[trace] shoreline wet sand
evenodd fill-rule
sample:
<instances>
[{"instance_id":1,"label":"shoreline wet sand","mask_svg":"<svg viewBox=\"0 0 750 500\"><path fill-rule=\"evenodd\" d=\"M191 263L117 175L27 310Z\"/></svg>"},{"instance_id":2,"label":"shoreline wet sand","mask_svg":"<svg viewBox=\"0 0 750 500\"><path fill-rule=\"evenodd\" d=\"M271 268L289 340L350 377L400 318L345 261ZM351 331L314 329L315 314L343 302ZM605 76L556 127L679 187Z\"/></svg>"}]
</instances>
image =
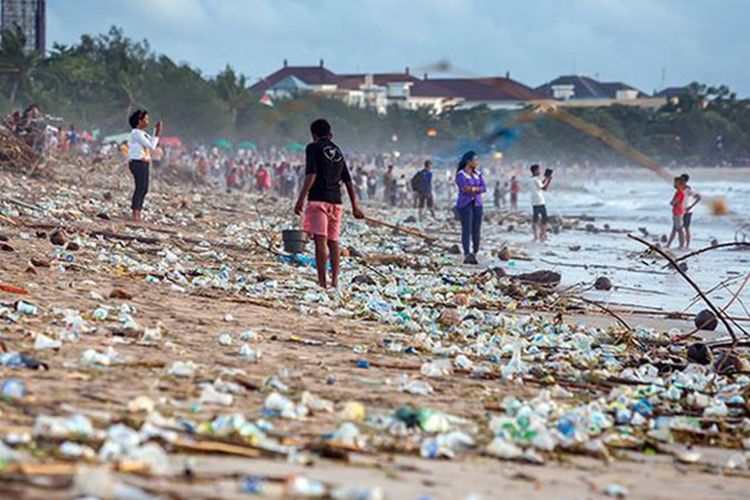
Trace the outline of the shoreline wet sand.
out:
<instances>
[{"instance_id":1,"label":"shoreline wet sand","mask_svg":"<svg viewBox=\"0 0 750 500\"><path fill-rule=\"evenodd\" d=\"M265 248L278 244L278 229L288 224L291 200L263 201L245 194L225 196L205 188L168 187L163 179L148 197L147 223L137 228L122 218L130 185L121 170L87 175L78 183L0 173L4 193L41 210L3 203L11 211L0 227L12 250L1 253L1 282L27 289L28 295L2 293L0 322L5 350L23 352L49 365L48 371L0 367L1 379L13 377L24 382L25 395L0 401L0 433L20 456L6 456L1 489L29 499L85 493L106 496L117 483L172 498L243 497L256 485L270 496L298 491L303 477L338 486L382 487L388 498L462 498L474 493L480 497L593 497L626 490L632 498L743 498L748 482L747 464L739 463L748 410L734 400L726 414L705 412L725 386L727 398L742 394L748 383L737 374L715 388L685 389L680 400L666 402L656 380L622 380L622 370L658 363L663 380L685 369L684 347L664 346L669 329L692 330L692 322L622 314L626 322L646 327L631 339L622 337L613 318L587 310L554 310L555 295L477 278L484 269L456 266L458 257L410 237L348 221L345 244L365 256L344 258L344 289L337 297L315 290L313 269L285 264ZM614 423L616 415L606 398L618 390L633 418L633 405L646 398L653 408L640 414L644 421L582 430L574 444L532 445L510 435L507 440L531 454L500 459L482 451L492 443L491 418L509 414L510 396L528 403L547 389L558 408L543 425L557 430L565 408L601 402L601 413ZM438 422L439 431L383 423L405 404L457 417ZM426 440L458 430L474 440L453 446L455 458L418 458ZM119 423L140 431L142 443L103 459L100 449L107 440L122 444L106 432ZM308 416L282 419L268 407L269 394L278 393L297 405L307 390ZM68 416L84 414L96 430L89 433L39 424L40 416ZM675 429L671 442L653 429L657 418L677 415L701 421L695 429ZM449 359L449 374L425 377L423 365ZM503 374L519 341L524 347L518 372ZM234 428L218 417L238 414L254 425ZM42 334L61 343L59 349L33 349ZM50 235L64 226L66 240L80 247L53 245ZM146 440L170 452L167 465L160 453L145 454ZM690 394L713 394L706 406L688 404ZM196 363L185 377L173 372L177 361ZM403 390L413 381L428 382L431 392ZM90 468L117 470L97 484ZM38 308L35 313L19 314L19 299ZM519 268L542 269L550 265L519 260ZM563 312L559 331L554 329L557 312ZM232 344L218 342L222 333L228 333ZM56 474L40 465L58 464ZM455 363L462 353L472 364ZM613 358L596 349L615 349ZM394 256L385 261L370 253ZM525 463L542 458L544 465ZM586 336L594 340L592 355Z\"/></svg>"}]
</instances>

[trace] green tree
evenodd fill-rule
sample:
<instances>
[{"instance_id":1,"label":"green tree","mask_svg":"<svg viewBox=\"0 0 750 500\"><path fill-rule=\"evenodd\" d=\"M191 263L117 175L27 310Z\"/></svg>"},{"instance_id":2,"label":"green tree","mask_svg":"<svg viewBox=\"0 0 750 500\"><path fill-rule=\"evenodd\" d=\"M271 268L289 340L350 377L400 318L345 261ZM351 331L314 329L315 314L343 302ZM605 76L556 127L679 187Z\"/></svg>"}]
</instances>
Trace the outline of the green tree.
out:
<instances>
[{"instance_id":1,"label":"green tree","mask_svg":"<svg viewBox=\"0 0 750 500\"><path fill-rule=\"evenodd\" d=\"M28 81L34 69L40 62L41 56L34 51L25 50L26 38L21 28L17 24L14 31L9 29L2 31L2 43L0 47L0 73L6 76L5 95L9 102L10 106L14 106L18 93L19 89L28 84Z\"/></svg>"}]
</instances>

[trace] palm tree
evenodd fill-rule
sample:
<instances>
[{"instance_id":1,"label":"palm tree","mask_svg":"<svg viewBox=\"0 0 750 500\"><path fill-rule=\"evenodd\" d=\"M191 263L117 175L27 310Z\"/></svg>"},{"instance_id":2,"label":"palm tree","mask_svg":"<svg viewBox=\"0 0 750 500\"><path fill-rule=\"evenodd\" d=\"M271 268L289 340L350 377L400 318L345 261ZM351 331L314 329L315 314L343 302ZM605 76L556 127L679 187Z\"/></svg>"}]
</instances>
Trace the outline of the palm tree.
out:
<instances>
[{"instance_id":1,"label":"palm tree","mask_svg":"<svg viewBox=\"0 0 750 500\"><path fill-rule=\"evenodd\" d=\"M2 30L2 43L0 47L0 74L6 75L7 79L5 89L6 96L11 106L13 106L19 89L40 62L42 58L37 52L25 50L26 41L26 37L20 27L16 25L15 30Z\"/></svg>"},{"instance_id":2,"label":"palm tree","mask_svg":"<svg viewBox=\"0 0 750 500\"><path fill-rule=\"evenodd\" d=\"M241 74L236 74L232 67L227 65L225 69L212 80L212 84L218 95L228 109L230 114L230 121L233 127L236 126L238 114L252 102L250 91L247 86L247 81L245 76Z\"/></svg>"}]
</instances>

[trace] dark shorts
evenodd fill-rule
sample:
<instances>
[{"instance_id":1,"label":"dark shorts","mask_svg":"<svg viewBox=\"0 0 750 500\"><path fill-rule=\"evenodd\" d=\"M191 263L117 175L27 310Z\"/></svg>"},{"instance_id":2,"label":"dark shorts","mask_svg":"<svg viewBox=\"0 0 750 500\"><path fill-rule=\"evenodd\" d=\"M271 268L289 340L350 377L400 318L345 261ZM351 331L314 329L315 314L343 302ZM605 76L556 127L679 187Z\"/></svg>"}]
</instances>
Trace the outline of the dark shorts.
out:
<instances>
[{"instance_id":1,"label":"dark shorts","mask_svg":"<svg viewBox=\"0 0 750 500\"><path fill-rule=\"evenodd\" d=\"M692 216L692 212L686 212L683 216L683 228L685 229L689 229L691 225Z\"/></svg>"},{"instance_id":2,"label":"dark shorts","mask_svg":"<svg viewBox=\"0 0 750 500\"><path fill-rule=\"evenodd\" d=\"M680 231L684 229L685 228L684 223L684 215L680 216L681 215L673 215L673 231Z\"/></svg>"},{"instance_id":3,"label":"dark shorts","mask_svg":"<svg viewBox=\"0 0 750 500\"><path fill-rule=\"evenodd\" d=\"M510 198L510 200L512 204L516 204L518 199L518 194L516 193L511 193Z\"/></svg>"},{"instance_id":4,"label":"dark shorts","mask_svg":"<svg viewBox=\"0 0 750 500\"><path fill-rule=\"evenodd\" d=\"M433 196L430 194L422 195L424 194L418 194L418 208L422 209L426 206L431 209L432 208L434 203L433 200Z\"/></svg>"},{"instance_id":5,"label":"dark shorts","mask_svg":"<svg viewBox=\"0 0 750 500\"><path fill-rule=\"evenodd\" d=\"M545 205L537 205L533 207L533 215L532 219L533 223L537 223L541 221L542 224L548 224L548 217L546 207Z\"/></svg>"}]
</instances>

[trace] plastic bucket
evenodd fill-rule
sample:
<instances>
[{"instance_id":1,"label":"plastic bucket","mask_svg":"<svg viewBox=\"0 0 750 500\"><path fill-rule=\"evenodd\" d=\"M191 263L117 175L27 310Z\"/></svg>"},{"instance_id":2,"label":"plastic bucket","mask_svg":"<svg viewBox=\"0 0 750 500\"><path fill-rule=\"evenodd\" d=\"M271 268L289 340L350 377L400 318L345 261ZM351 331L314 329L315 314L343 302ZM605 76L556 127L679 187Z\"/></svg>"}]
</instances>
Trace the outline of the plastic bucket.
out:
<instances>
[{"instance_id":1,"label":"plastic bucket","mask_svg":"<svg viewBox=\"0 0 750 500\"><path fill-rule=\"evenodd\" d=\"M285 252L290 253L300 253L304 252L306 243L308 239L306 233L300 230L282 230L282 238Z\"/></svg>"}]
</instances>

